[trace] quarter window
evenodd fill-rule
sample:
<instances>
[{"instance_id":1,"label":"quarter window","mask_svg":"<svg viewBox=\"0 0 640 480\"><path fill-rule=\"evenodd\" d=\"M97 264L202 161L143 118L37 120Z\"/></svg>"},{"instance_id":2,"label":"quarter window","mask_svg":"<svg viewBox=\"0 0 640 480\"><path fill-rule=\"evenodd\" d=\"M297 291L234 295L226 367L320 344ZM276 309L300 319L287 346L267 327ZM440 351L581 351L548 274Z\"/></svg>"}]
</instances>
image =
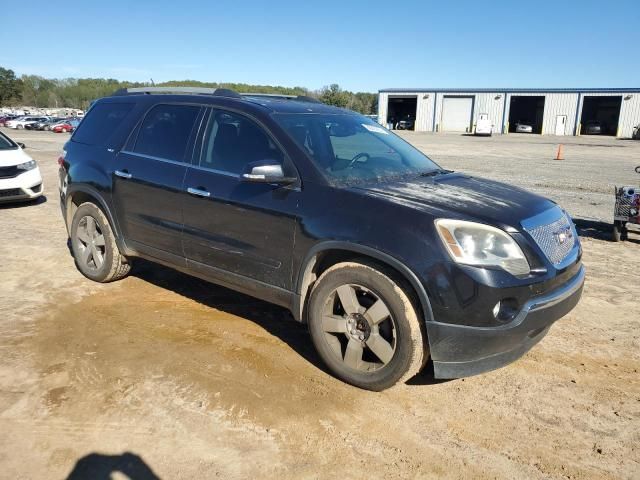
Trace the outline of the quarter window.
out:
<instances>
[{"instance_id":1,"label":"quarter window","mask_svg":"<svg viewBox=\"0 0 640 480\"><path fill-rule=\"evenodd\" d=\"M205 138L200 166L216 170L237 174L241 174L251 162L274 161L283 165L284 155L271 139L264 129L245 117L227 112L213 111L209 121Z\"/></svg>"},{"instance_id":2,"label":"quarter window","mask_svg":"<svg viewBox=\"0 0 640 480\"><path fill-rule=\"evenodd\" d=\"M148 112L141 126L133 152L141 154L177 161L184 161L185 154L190 135L201 107L185 105L157 105Z\"/></svg>"},{"instance_id":3,"label":"quarter window","mask_svg":"<svg viewBox=\"0 0 640 480\"><path fill-rule=\"evenodd\" d=\"M134 105L133 103L116 103L106 102L95 105L89 112L87 116L79 126L73 137L73 141L90 145L104 145L116 129L132 110Z\"/></svg>"}]
</instances>

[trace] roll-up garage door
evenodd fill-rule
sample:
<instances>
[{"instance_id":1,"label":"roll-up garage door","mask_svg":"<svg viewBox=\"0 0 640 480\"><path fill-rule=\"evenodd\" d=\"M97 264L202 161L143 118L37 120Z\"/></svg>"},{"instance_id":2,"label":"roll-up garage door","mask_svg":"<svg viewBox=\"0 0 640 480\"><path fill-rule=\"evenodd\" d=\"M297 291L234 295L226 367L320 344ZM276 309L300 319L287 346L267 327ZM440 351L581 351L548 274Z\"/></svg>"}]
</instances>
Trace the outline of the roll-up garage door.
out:
<instances>
[{"instance_id":1,"label":"roll-up garage door","mask_svg":"<svg viewBox=\"0 0 640 480\"><path fill-rule=\"evenodd\" d=\"M442 131L457 132L465 132L470 128L473 103L473 97L449 97L445 96L443 99L442 126Z\"/></svg>"}]
</instances>

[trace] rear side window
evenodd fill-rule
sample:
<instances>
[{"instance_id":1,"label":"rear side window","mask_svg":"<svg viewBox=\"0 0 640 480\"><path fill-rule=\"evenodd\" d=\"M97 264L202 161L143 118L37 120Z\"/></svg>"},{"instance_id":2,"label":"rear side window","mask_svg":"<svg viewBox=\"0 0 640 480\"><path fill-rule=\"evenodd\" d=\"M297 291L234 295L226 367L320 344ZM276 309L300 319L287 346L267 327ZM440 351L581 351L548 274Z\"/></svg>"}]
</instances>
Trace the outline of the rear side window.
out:
<instances>
[{"instance_id":1,"label":"rear side window","mask_svg":"<svg viewBox=\"0 0 640 480\"><path fill-rule=\"evenodd\" d=\"M200 110L199 106L181 105L157 105L148 112L141 126L133 152L141 154L177 161L183 161L190 135Z\"/></svg>"},{"instance_id":2,"label":"rear side window","mask_svg":"<svg viewBox=\"0 0 640 480\"><path fill-rule=\"evenodd\" d=\"M134 107L134 103L101 103L94 106L79 125L73 137L73 141L90 145L104 145L116 129L128 115Z\"/></svg>"}]
</instances>

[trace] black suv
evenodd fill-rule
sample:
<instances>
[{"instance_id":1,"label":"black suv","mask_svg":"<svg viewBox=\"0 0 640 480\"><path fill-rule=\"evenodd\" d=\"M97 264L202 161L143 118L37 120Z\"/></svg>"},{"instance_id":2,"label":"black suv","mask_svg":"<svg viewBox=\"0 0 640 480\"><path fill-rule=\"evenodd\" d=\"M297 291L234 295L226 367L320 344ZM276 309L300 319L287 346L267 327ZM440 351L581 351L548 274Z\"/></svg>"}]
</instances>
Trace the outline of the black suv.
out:
<instances>
[{"instance_id":1,"label":"black suv","mask_svg":"<svg viewBox=\"0 0 640 480\"><path fill-rule=\"evenodd\" d=\"M104 283L125 277L134 258L140 256L288 308L296 320L307 324L315 347L330 370L340 379L366 389L381 390L415 375L431 358L437 378L456 378L495 369L521 356L545 335L552 323L570 311L580 299L584 280L580 243L569 215L553 202L515 187L444 170L402 139L362 115L322 104L312 98L237 94L230 90L180 89L130 89L96 101L68 143L59 161L61 206L77 266L86 277Z\"/></svg>"}]
</instances>

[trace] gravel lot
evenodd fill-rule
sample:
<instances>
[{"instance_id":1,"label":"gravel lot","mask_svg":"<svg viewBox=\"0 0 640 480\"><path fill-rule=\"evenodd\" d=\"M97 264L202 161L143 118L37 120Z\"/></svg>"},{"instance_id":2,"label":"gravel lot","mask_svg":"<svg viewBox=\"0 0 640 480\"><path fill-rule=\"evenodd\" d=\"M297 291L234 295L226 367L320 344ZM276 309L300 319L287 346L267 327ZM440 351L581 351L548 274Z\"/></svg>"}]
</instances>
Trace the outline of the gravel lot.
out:
<instances>
[{"instance_id":1,"label":"gravel lot","mask_svg":"<svg viewBox=\"0 0 640 480\"><path fill-rule=\"evenodd\" d=\"M105 478L117 468L132 478L384 478L627 479L640 478L640 317L637 306L640 235L622 244L609 243L606 233L583 229L584 261L589 272L584 297L576 309L552 328L548 336L520 361L498 371L462 380L438 382L426 370L406 384L382 393L364 392L337 381L324 371L303 327L290 321L287 311L146 262L139 262L128 279L109 285L94 284L77 273L66 245L67 238L57 203L56 159L68 134L9 131L14 140L25 142L44 173L46 202L0 207L0 432L0 478L65 478L76 467L77 478ZM634 181L632 167L640 161L640 143L602 138L564 138L566 161L552 161L558 141L552 137L515 136L487 138L411 133L402 134L445 167L508 181L540 192L560 201L576 216L608 220L612 206L611 185Z\"/></svg>"}]
</instances>

